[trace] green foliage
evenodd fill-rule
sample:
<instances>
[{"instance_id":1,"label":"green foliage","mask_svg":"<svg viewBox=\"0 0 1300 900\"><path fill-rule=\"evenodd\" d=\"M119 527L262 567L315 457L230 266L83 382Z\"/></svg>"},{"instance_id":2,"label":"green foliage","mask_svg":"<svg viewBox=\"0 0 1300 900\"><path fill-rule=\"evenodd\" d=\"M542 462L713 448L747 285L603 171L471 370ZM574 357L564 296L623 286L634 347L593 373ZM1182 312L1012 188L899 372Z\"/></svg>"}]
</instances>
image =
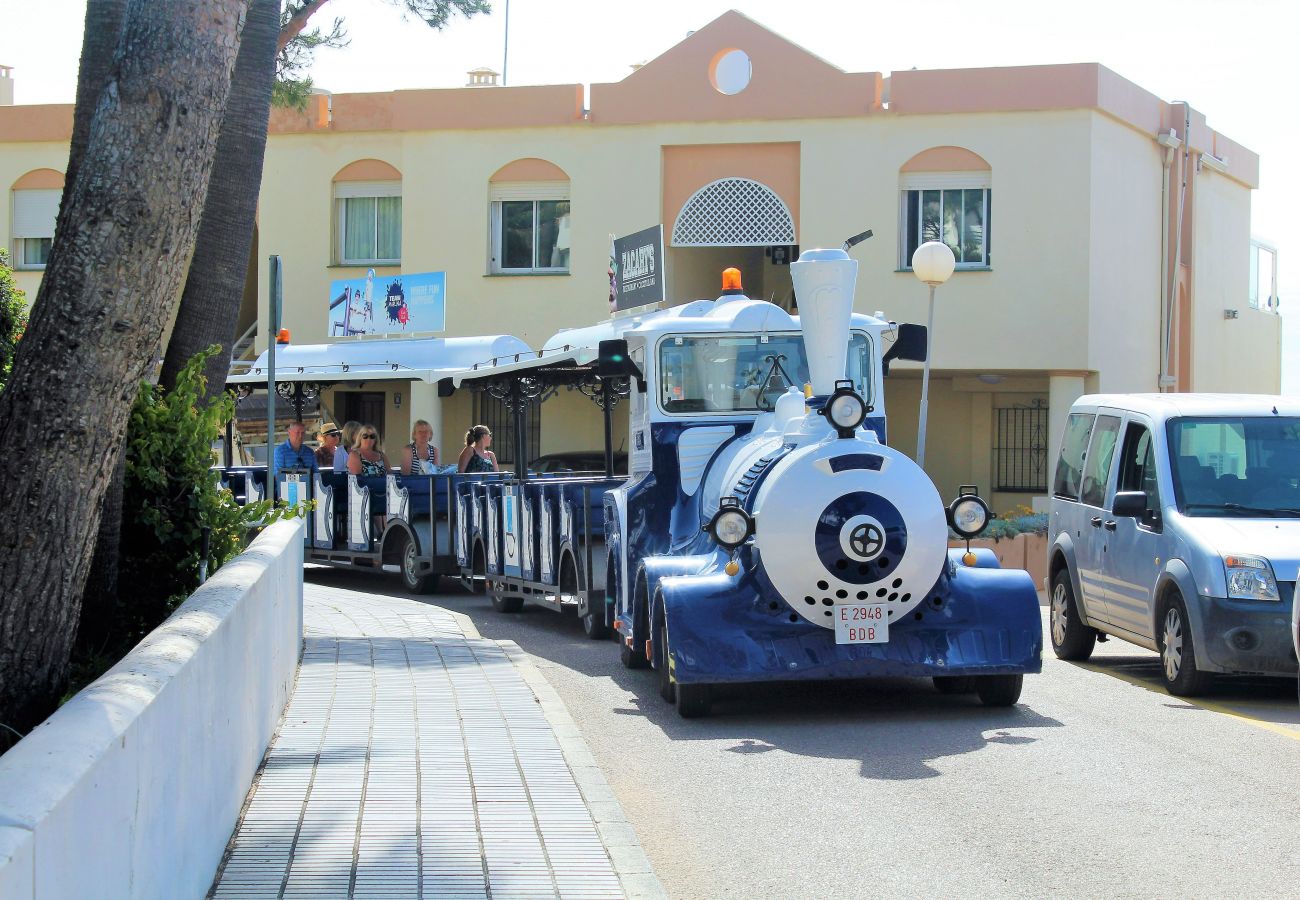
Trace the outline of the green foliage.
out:
<instances>
[{"instance_id":1,"label":"green foliage","mask_svg":"<svg viewBox=\"0 0 1300 900\"><path fill-rule=\"evenodd\" d=\"M27 326L28 318L25 300L25 293L15 285L9 263L7 251L0 249L0 391L5 386L11 371L17 344Z\"/></svg>"},{"instance_id":2,"label":"green foliage","mask_svg":"<svg viewBox=\"0 0 1300 900\"><path fill-rule=\"evenodd\" d=\"M295 512L282 507L273 510L269 501L239 507L229 491L221 487L213 465L212 447L234 409L229 394L203 401L205 361L220 350L215 344L192 358L179 375L175 386L170 392L149 383L142 385L133 408L128 430L119 597L115 608L97 610L98 621L83 621L81 643L86 654L103 654L106 646L118 651L106 655L115 658L160 624L198 585L203 527L210 529L209 568L210 573L243 550L247 539L255 528Z\"/></svg>"}]
</instances>

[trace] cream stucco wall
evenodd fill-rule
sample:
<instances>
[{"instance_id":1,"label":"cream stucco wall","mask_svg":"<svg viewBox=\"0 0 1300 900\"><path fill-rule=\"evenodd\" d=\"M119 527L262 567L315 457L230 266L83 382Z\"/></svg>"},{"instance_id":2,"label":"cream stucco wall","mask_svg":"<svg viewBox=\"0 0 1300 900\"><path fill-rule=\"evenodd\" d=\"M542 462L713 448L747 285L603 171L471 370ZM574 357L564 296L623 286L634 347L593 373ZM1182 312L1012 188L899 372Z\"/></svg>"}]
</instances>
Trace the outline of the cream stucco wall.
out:
<instances>
[{"instance_id":1,"label":"cream stucco wall","mask_svg":"<svg viewBox=\"0 0 1300 900\"><path fill-rule=\"evenodd\" d=\"M12 265L14 250L12 186L24 175L35 169L53 169L61 173L66 171L69 151L67 142L33 142L29 143L5 143L0 146L0 189L3 189L5 208L0 214L0 247L7 249ZM26 299L29 305L35 301L42 275L40 270L15 270L14 275L15 284L26 293Z\"/></svg>"},{"instance_id":2,"label":"cream stucco wall","mask_svg":"<svg viewBox=\"0 0 1300 900\"><path fill-rule=\"evenodd\" d=\"M1249 231L1250 195L1239 183L1207 168L1196 175L1195 246L1193 271L1195 299L1192 327L1193 361L1191 390L1254 393L1277 393L1280 389L1281 324L1278 315L1248 307L1249 256L1246 248L1240 247L1240 235ZM1227 309L1237 310L1238 319L1226 319L1224 314Z\"/></svg>"}]
</instances>

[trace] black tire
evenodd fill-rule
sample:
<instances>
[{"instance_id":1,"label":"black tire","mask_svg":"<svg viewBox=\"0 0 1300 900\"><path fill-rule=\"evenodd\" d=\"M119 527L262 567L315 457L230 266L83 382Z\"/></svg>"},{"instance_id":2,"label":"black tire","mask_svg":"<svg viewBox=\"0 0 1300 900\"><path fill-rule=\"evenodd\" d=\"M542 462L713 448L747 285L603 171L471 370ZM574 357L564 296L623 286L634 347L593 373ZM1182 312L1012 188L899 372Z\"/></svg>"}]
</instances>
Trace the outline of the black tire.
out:
<instances>
[{"instance_id":1,"label":"black tire","mask_svg":"<svg viewBox=\"0 0 1300 900\"><path fill-rule=\"evenodd\" d=\"M587 637L593 640L608 640L610 630L605 621L603 612L592 609L589 600L588 611L581 618L583 630Z\"/></svg>"},{"instance_id":2,"label":"black tire","mask_svg":"<svg viewBox=\"0 0 1300 900\"><path fill-rule=\"evenodd\" d=\"M677 711L680 717L689 719L707 716L711 713L712 701L712 686L708 684L688 684L676 683L675 688L675 699Z\"/></svg>"},{"instance_id":3,"label":"black tire","mask_svg":"<svg viewBox=\"0 0 1300 900\"><path fill-rule=\"evenodd\" d=\"M955 676L933 676L932 680L937 691L942 694L949 695L969 694L975 692L976 688L971 677Z\"/></svg>"},{"instance_id":4,"label":"black tire","mask_svg":"<svg viewBox=\"0 0 1300 900\"><path fill-rule=\"evenodd\" d=\"M973 676L974 688L984 706L992 707L1007 707L1017 704L1022 691L1023 681L1023 674L1006 675Z\"/></svg>"},{"instance_id":5,"label":"black tire","mask_svg":"<svg viewBox=\"0 0 1300 900\"><path fill-rule=\"evenodd\" d=\"M1068 568L1062 568L1054 578L1049 608L1049 632L1053 649L1057 657L1064 660L1077 661L1087 660L1093 652L1098 636L1096 629L1084 625L1080 619Z\"/></svg>"},{"instance_id":6,"label":"black tire","mask_svg":"<svg viewBox=\"0 0 1300 900\"><path fill-rule=\"evenodd\" d=\"M522 610L524 603L524 599L519 596L502 595L494 592L491 595L491 602L493 609L499 612L511 614L518 613Z\"/></svg>"},{"instance_id":7,"label":"black tire","mask_svg":"<svg viewBox=\"0 0 1300 900\"><path fill-rule=\"evenodd\" d=\"M476 541L471 552L471 577L467 580L463 580L466 590L473 594L483 594L486 590L486 558L483 546L480 542Z\"/></svg>"},{"instance_id":8,"label":"black tire","mask_svg":"<svg viewBox=\"0 0 1300 900\"><path fill-rule=\"evenodd\" d=\"M630 669L643 669L649 667L649 662L644 651L644 637L648 630L648 625L643 623L647 614L648 598L644 580L638 580L633 597L633 613L635 624L633 634L637 636L630 647L625 637L621 635L619 640L620 652L620 660L624 667Z\"/></svg>"},{"instance_id":9,"label":"black tire","mask_svg":"<svg viewBox=\"0 0 1300 900\"><path fill-rule=\"evenodd\" d=\"M1164 683L1170 694L1178 696L1198 696L1208 690L1213 680L1212 674L1197 669L1195 647L1184 602L1180 594L1174 592L1169 596L1157 631L1158 645L1161 655L1161 672Z\"/></svg>"},{"instance_id":10,"label":"black tire","mask_svg":"<svg viewBox=\"0 0 1300 900\"><path fill-rule=\"evenodd\" d=\"M416 594L431 594L437 591L439 584L439 576L435 574L417 575L417 557L415 543L408 537L401 548L399 565L403 584L407 591Z\"/></svg>"},{"instance_id":11,"label":"black tire","mask_svg":"<svg viewBox=\"0 0 1300 900\"><path fill-rule=\"evenodd\" d=\"M652 639L652 648L655 658L655 667L658 678L658 688L660 696L669 703L676 703L676 686L671 677L670 659L667 643L664 638L665 630L663 613L659 612L656 616L655 626Z\"/></svg>"}]
</instances>

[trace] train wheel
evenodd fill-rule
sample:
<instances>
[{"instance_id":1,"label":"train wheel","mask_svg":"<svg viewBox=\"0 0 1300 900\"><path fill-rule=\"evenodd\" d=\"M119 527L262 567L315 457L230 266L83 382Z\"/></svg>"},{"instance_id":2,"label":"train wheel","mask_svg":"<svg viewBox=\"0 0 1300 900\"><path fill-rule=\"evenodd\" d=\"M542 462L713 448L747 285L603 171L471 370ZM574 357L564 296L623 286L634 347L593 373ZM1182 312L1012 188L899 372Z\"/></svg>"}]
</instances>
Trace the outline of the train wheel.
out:
<instances>
[{"instance_id":1,"label":"train wheel","mask_svg":"<svg viewBox=\"0 0 1300 900\"><path fill-rule=\"evenodd\" d=\"M1009 675L973 676L971 680L975 683L975 689L984 705L992 707L1003 707L1015 705L1020 698L1023 682L1023 674Z\"/></svg>"},{"instance_id":2,"label":"train wheel","mask_svg":"<svg viewBox=\"0 0 1300 900\"><path fill-rule=\"evenodd\" d=\"M676 703L676 685L672 680L670 668L670 660L667 643L664 638L665 631L664 622L664 616L661 610L656 616L652 647L655 655L655 666L658 676L658 687L661 697L669 703Z\"/></svg>"},{"instance_id":3,"label":"train wheel","mask_svg":"<svg viewBox=\"0 0 1300 900\"><path fill-rule=\"evenodd\" d=\"M648 631L648 624L644 624L648 606L648 596L644 579L639 579L634 590L633 601L633 613L636 627L633 628L634 640L630 647L625 636L619 636L620 660L627 669L643 669L650 665L644 650L644 641Z\"/></svg>"},{"instance_id":4,"label":"train wheel","mask_svg":"<svg viewBox=\"0 0 1300 900\"><path fill-rule=\"evenodd\" d=\"M688 684L676 683L675 688L676 707L679 715L683 718L696 718L710 715L712 704L712 686L707 684Z\"/></svg>"},{"instance_id":5,"label":"train wheel","mask_svg":"<svg viewBox=\"0 0 1300 900\"><path fill-rule=\"evenodd\" d=\"M404 587L411 593L420 594L431 594L437 591L439 584L439 576L435 574L418 575L417 556L415 542L407 537L401 552L401 574Z\"/></svg>"},{"instance_id":6,"label":"train wheel","mask_svg":"<svg viewBox=\"0 0 1300 900\"><path fill-rule=\"evenodd\" d=\"M966 694L975 692L977 688L970 677L948 676L934 676L932 680L936 689L939 693L947 695Z\"/></svg>"}]
</instances>

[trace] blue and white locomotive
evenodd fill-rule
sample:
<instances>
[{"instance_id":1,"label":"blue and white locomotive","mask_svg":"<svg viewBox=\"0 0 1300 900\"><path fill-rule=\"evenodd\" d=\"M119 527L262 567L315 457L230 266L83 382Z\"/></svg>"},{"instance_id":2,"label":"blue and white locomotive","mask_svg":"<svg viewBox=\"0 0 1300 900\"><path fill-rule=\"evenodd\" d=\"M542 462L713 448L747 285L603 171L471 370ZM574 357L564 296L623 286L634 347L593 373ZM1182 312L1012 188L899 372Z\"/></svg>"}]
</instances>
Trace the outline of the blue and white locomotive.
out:
<instances>
[{"instance_id":1,"label":"blue and white locomotive","mask_svg":"<svg viewBox=\"0 0 1300 900\"><path fill-rule=\"evenodd\" d=\"M805 251L791 269L801 316L731 289L722 296L561 334L569 366L611 378L632 372L636 384L628 392L630 454L627 478L563 478L532 487L464 487L476 510L460 517L466 576L480 576L504 609L537 595L576 603L593 637L612 626L626 666L656 668L661 692L686 718L709 712L714 686L726 683L925 675L943 692L975 692L988 706L1016 703L1024 674L1041 671L1041 623L1036 591L1025 571L1000 569L991 553L948 550L948 526L969 537L981 532L989 517L984 501L968 493L947 506L917 463L885 443L882 348L891 323L851 312L857 264L841 250ZM562 554L570 546L569 593L545 591L555 576L528 579L527 557ZM490 532L488 556L518 553L514 569L486 563L469 568L470 546ZM534 361L480 370L472 377L535 376L547 366L545 351ZM471 533L476 520L495 524ZM547 491L564 515L551 512ZM591 509L592 489L604 504Z\"/></svg>"}]
</instances>

